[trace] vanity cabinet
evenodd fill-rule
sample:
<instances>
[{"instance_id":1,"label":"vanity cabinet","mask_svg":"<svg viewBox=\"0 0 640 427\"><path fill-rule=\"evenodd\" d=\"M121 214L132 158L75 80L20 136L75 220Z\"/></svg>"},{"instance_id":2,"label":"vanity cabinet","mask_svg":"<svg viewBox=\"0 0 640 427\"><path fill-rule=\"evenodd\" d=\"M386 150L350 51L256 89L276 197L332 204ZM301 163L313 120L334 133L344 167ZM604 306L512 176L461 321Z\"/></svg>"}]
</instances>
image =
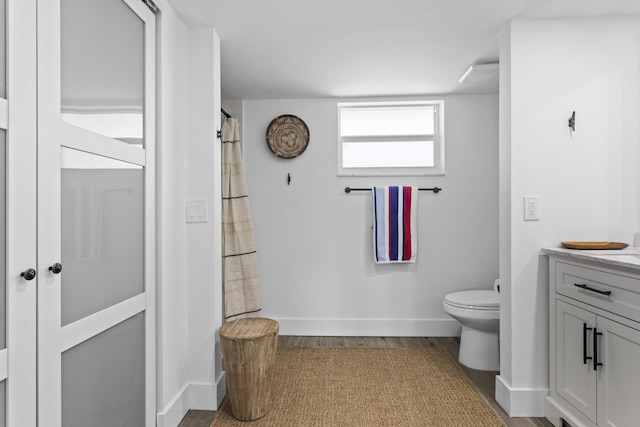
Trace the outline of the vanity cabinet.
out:
<instances>
[{"instance_id":1,"label":"vanity cabinet","mask_svg":"<svg viewBox=\"0 0 640 427\"><path fill-rule=\"evenodd\" d=\"M547 253L550 258L550 393L545 406L545 416L557 427L601 426L636 427L640 424L640 266L619 262L604 262L598 259L584 259L562 253Z\"/></svg>"}]
</instances>

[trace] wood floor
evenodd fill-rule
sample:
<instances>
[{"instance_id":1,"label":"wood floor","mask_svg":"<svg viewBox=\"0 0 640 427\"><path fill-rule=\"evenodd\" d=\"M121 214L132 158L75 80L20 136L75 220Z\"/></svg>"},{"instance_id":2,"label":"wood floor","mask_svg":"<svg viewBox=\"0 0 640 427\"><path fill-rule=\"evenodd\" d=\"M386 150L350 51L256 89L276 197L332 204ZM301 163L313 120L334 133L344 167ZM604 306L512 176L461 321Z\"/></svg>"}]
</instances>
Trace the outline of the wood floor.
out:
<instances>
[{"instance_id":1,"label":"wood floor","mask_svg":"<svg viewBox=\"0 0 640 427\"><path fill-rule=\"evenodd\" d=\"M447 350L456 362L459 346L459 338L454 337L448 338L420 338L388 337L316 337L280 336L278 346L323 346L346 347L375 347L398 348L408 347L429 348L439 347ZM495 388L495 380L496 372L477 371L461 365L460 366L475 386L491 405L502 419L511 427L554 427L551 423L543 418L510 418L494 400ZM214 411L201 411L191 410L186 415L178 427L209 427L215 415Z\"/></svg>"}]
</instances>

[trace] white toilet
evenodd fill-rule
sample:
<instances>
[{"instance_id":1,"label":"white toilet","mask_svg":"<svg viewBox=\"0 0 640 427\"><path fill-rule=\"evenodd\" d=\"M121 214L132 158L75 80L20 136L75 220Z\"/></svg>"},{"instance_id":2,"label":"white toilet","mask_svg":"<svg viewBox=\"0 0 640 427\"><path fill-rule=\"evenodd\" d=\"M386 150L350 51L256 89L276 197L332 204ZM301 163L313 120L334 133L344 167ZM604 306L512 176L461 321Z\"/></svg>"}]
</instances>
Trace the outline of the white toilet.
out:
<instances>
[{"instance_id":1,"label":"white toilet","mask_svg":"<svg viewBox=\"0 0 640 427\"><path fill-rule=\"evenodd\" d=\"M446 295L443 303L444 311L462 324L459 354L459 362L468 367L473 369L489 371L499 371L499 281L496 279L493 290L474 290L457 292Z\"/></svg>"}]
</instances>

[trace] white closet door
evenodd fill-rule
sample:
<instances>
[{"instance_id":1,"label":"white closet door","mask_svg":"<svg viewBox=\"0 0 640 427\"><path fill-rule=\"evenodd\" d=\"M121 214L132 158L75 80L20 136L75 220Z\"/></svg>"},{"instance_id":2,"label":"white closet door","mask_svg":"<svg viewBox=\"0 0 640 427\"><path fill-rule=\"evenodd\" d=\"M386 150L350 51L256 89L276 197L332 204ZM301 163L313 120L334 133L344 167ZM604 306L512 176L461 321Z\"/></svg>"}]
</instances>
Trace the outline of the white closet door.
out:
<instances>
[{"instance_id":1,"label":"white closet door","mask_svg":"<svg viewBox=\"0 0 640 427\"><path fill-rule=\"evenodd\" d=\"M155 426L155 187L154 152L155 136L155 16L141 0L38 0L38 262L41 273L38 285L38 418L49 427Z\"/></svg>"},{"instance_id":2,"label":"white closet door","mask_svg":"<svg viewBox=\"0 0 640 427\"><path fill-rule=\"evenodd\" d=\"M7 288L6 259L6 179L6 160L7 148L6 136L8 124L8 104L6 92L6 0L0 0L0 427L6 426L6 389L8 373L6 338L6 298Z\"/></svg>"},{"instance_id":3,"label":"white closet door","mask_svg":"<svg viewBox=\"0 0 640 427\"><path fill-rule=\"evenodd\" d=\"M6 393L0 400L0 406L4 409L0 418L0 425L28 427L36 427L36 296L38 276L28 280L20 274L30 277L32 273L37 273L36 250L36 84L36 0L1 0L0 5L0 34L0 75L0 98L0 151L2 155L0 166L3 170L1 183L3 208L0 223L2 234L2 293L7 299L0 298L0 329L6 338L1 340L0 361L0 385Z\"/></svg>"}]
</instances>

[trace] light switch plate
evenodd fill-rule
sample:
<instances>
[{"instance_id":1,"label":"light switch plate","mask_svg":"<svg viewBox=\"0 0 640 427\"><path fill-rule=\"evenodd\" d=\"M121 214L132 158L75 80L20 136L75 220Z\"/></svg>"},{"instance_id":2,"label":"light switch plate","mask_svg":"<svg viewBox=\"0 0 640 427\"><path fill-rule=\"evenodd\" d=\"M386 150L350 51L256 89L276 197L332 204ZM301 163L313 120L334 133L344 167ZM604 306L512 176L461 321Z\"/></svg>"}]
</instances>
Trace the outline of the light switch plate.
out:
<instances>
[{"instance_id":1,"label":"light switch plate","mask_svg":"<svg viewBox=\"0 0 640 427\"><path fill-rule=\"evenodd\" d=\"M206 200L187 200L186 205L186 223L201 223L208 222L207 213L207 207Z\"/></svg>"}]
</instances>

